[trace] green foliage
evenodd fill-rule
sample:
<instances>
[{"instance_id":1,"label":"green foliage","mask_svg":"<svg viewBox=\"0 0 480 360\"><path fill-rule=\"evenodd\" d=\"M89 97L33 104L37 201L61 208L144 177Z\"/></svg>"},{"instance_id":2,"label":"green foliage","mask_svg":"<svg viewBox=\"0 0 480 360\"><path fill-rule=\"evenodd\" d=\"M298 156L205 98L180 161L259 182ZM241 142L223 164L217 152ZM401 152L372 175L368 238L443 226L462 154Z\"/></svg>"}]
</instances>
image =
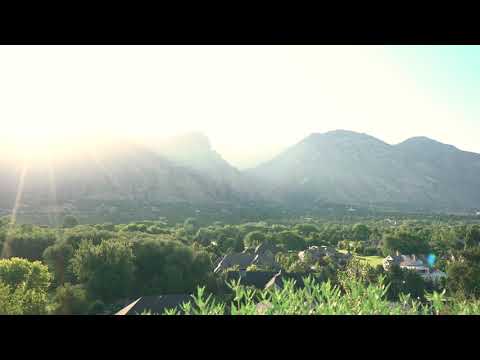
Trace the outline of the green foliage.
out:
<instances>
[{"instance_id":1,"label":"green foliage","mask_svg":"<svg viewBox=\"0 0 480 360\"><path fill-rule=\"evenodd\" d=\"M449 264L447 268L447 288L452 293L457 293L464 297L480 297L480 247L476 247L474 248L470 248L460 252L457 256L458 260Z\"/></svg>"},{"instance_id":2,"label":"green foliage","mask_svg":"<svg viewBox=\"0 0 480 360\"><path fill-rule=\"evenodd\" d=\"M319 233L319 229L316 225L312 224L308 224L306 223L304 224L297 224L294 228L294 230L298 232L300 235L305 236L311 236L313 234L317 234Z\"/></svg>"},{"instance_id":3,"label":"green foliage","mask_svg":"<svg viewBox=\"0 0 480 360\"><path fill-rule=\"evenodd\" d=\"M397 251L403 254L427 254L430 250L428 243L425 239L419 236L412 232L407 231L403 229L395 232L395 233L384 236L383 241L383 251L385 255L393 254Z\"/></svg>"},{"instance_id":4,"label":"green foliage","mask_svg":"<svg viewBox=\"0 0 480 360\"><path fill-rule=\"evenodd\" d=\"M17 258L5 259L0 260L0 309L6 313L21 314L44 314L47 312L48 298L47 293L51 280L51 276L46 266L37 261L32 262L25 259Z\"/></svg>"},{"instance_id":5,"label":"green foliage","mask_svg":"<svg viewBox=\"0 0 480 360\"><path fill-rule=\"evenodd\" d=\"M75 217L71 215L66 215L63 221L63 227L66 228L72 228L78 225L79 223L76 217Z\"/></svg>"},{"instance_id":6,"label":"green foliage","mask_svg":"<svg viewBox=\"0 0 480 360\"><path fill-rule=\"evenodd\" d=\"M17 226L8 230L8 231L5 235L5 242L8 242L8 254L4 257L19 257L31 260L41 260L44 250L55 242L56 238L56 234L53 230L36 227Z\"/></svg>"},{"instance_id":7,"label":"green foliage","mask_svg":"<svg viewBox=\"0 0 480 360\"><path fill-rule=\"evenodd\" d=\"M260 231L252 231L245 236L244 241L244 246L247 248L254 248L265 241L266 240L266 236Z\"/></svg>"},{"instance_id":8,"label":"green foliage","mask_svg":"<svg viewBox=\"0 0 480 360\"><path fill-rule=\"evenodd\" d=\"M286 250L300 251L306 248L306 240L296 233L292 231L283 231L278 234L278 235L280 242L280 243L284 245Z\"/></svg>"},{"instance_id":9,"label":"green foliage","mask_svg":"<svg viewBox=\"0 0 480 360\"><path fill-rule=\"evenodd\" d=\"M370 234L370 230L369 229L366 225L362 224L355 224L353 227L352 231L353 233L353 237L355 240L366 241L368 240Z\"/></svg>"},{"instance_id":10,"label":"green foliage","mask_svg":"<svg viewBox=\"0 0 480 360\"><path fill-rule=\"evenodd\" d=\"M60 285L65 284L63 282L72 280L72 274L68 265L70 261L73 256L74 251L73 246L66 241L57 241L57 242L46 249L43 254L43 258L45 262L53 272L55 276L56 283Z\"/></svg>"},{"instance_id":11,"label":"green foliage","mask_svg":"<svg viewBox=\"0 0 480 360\"><path fill-rule=\"evenodd\" d=\"M75 252L71 262L73 271L79 282L84 283L88 293L92 298L99 299L107 302L116 300L123 297L128 296L134 277L134 256L132 250L132 244L120 239L110 239L101 242L99 245L95 245L90 241L83 241Z\"/></svg>"},{"instance_id":12,"label":"green foliage","mask_svg":"<svg viewBox=\"0 0 480 360\"><path fill-rule=\"evenodd\" d=\"M187 218L184 222L184 227L185 231L189 234L194 234L199 228L199 224L196 218Z\"/></svg>"},{"instance_id":13,"label":"green foliage","mask_svg":"<svg viewBox=\"0 0 480 360\"><path fill-rule=\"evenodd\" d=\"M466 233L465 238L465 246L468 247L474 247L479 245L480 243L480 226L476 225L472 225L474 226L470 226Z\"/></svg>"},{"instance_id":14,"label":"green foliage","mask_svg":"<svg viewBox=\"0 0 480 360\"><path fill-rule=\"evenodd\" d=\"M21 302L17 301L16 296L13 296L13 292L9 286L0 281L0 315L22 315L23 311L21 304Z\"/></svg>"},{"instance_id":15,"label":"green foliage","mask_svg":"<svg viewBox=\"0 0 480 360\"><path fill-rule=\"evenodd\" d=\"M134 243L135 285L135 289L137 293L145 295L150 295L166 293L179 293L193 291L198 284L204 284L211 283L211 272L212 266L210 258L206 252L202 251L195 251L191 248L177 241L171 241L159 239L144 239Z\"/></svg>"},{"instance_id":16,"label":"green foliage","mask_svg":"<svg viewBox=\"0 0 480 360\"><path fill-rule=\"evenodd\" d=\"M30 261L26 259L18 258L12 258L8 259L0 259L0 281L12 287L18 287L23 284L29 289L47 290L50 285L52 277L48 270L48 268L39 261Z\"/></svg>"},{"instance_id":17,"label":"green foliage","mask_svg":"<svg viewBox=\"0 0 480 360\"><path fill-rule=\"evenodd\" d=\"M82 285L73 285L69 283L65 283L65 284L56 288L54 300L55 305L54 312L55 314L64 315L79 315L86 314L89 309L90 304L87 298L87 293Z\"/></svg>"}]
</instances>

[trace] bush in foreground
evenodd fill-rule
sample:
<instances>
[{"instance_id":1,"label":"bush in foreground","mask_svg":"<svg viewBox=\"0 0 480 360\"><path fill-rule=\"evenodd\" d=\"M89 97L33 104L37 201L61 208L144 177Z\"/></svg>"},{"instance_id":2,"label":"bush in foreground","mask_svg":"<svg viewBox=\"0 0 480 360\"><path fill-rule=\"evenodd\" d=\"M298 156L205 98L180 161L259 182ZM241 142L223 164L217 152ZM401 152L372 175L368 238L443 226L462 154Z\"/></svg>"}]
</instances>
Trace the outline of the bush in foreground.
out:
<instances>
[{"instance_id":1,"label":"bush in foreground","mask_svg":"<svg viewBox=\"0 0 480 360\"><path fill-rule=\"evenodd\" d=\"M413 299L408 295L401 295L399 302L390 302L385 298L389 287L383 283L385 278L381 277L377 283L366 285L360 281L353 279L343 284L343 291L339 286L334 286L329 282L317 283L311 278L304 279L305 287L301 289L296 289L293 281L285 281L282 289L276 288L262 291L246 288L238 284L230 284L233 291L233 300L229 303L215 300L212 295L206 296L203 288L198 288L190 303L184 304L181 310L166 310L165 315L176 315L180 314L193 315L332 315L413 315L480 314L480 301L452 301L446 298L445 293L434 292L426 295L427 303L422 303Z\"/></svg>"}]
</instances>

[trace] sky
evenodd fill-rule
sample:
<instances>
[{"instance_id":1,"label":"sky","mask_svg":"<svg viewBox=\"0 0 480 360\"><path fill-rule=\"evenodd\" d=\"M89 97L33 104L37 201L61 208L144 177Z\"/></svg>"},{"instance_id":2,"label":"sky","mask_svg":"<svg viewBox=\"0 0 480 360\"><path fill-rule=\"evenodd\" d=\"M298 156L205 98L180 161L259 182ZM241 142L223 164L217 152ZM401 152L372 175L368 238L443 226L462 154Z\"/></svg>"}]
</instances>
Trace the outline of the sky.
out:
<instances>
[{"instance_id":1,"label":"sky","mask_svg":"<svg viewBox=\"0 0 480 360\"><path fill-rule=\"evenodd\" d=\"M480 123L478 119L480 114L480 46L255 46L0 46L0 136L3 143L12 143L36 151L58 140L72 145L77 137L123 135L137 140L161 138L198 130L210 138L213 148L232 164L240 168L247 168L267 160L312 133L343 129L367 133L393 145L413 136L426 136L462 149L480 153Z\"/></svg>"}]
</instances>

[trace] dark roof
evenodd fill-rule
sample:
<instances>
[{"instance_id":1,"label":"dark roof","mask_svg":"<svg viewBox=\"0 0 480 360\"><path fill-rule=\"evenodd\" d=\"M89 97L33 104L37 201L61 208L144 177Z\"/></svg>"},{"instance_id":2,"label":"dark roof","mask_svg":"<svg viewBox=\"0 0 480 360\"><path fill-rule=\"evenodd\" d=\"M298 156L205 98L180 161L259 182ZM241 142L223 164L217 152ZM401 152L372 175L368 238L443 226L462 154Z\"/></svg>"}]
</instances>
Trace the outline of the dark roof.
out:
<instances>
[{"instance_id":1,"label":"dark roof","mask_svg":"<svg viewBox=\"0 0 480 360\"><path fill-rule=\"evenodd\" d=\"M148 296L142 297L133 302L122 309L115 314L118 315L140 315L145 312L149 312L152 314L164 314L165 310L173 308L180 310L182 304L191 301L192 299L191 295L185 294L166 294L168 295Z\"/></svg>"},{"instance_id":2,"label":"dark roof","mask_svg":"<svg viewBox=\"0 0 480 360\"><path fill-rule=\"evenodd\" d=\"M227 277L226 281L229 283L233 281L237 282L240 278L240 284L246 286L251 286L255 287L259 289L263 289L270 279L277 274L276 272L258 271L247 271L243 272L243 277L239 271L230 271L227 273Z\"/></svg>"},{"instance_id":3,"label":"dark roof","mask_svg":"<svg viewBox=\"0 0 480 360\"><path fill-rule=\"evenodd\" d=\"M233 266L238 266L242 269L246 269L250 265L254 258L254 254L247 253L235 253L227 255L220 261L214 270L215 273Z\"/></svg>"},{"instance_id":4,"label":"dark roof","mask_svg":"<svg viewBox=\"0 0 480 360\"><path fill-rule=\"evenodd\" d=\"M281 289L283 286L283 282L286 280L292 280L296 281L294 287L298 289L298 288L302 288L305 286L304 283L303 278L305 278L313 274L305 273L284 273L280 272L280 273L275 274L275 276L271 278L271 280L265 285L265 289L267 289L275 285L279 286Z\"/></svg>"}]
</instances>

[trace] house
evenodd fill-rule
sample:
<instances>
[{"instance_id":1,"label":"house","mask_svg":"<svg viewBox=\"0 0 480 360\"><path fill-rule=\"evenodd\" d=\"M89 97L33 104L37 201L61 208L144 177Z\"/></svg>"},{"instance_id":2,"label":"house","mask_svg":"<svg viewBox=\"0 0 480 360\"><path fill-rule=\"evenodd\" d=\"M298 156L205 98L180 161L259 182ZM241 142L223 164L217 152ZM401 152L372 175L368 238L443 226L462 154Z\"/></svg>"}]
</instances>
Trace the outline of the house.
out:
<instances>
[{"instance_id":1,"label":"house","mask_svg":"<svg viewBox=\"0 0 480 360\"><path fill-rule=\"evenodd\" d=\"M163 314L168 309L172 309L180 310L182 305L192 300L191 295L185 294L166 294L168 295L149 296L141 297L133 302L126 306L114 315L140 315L143 313L148 312L152 314Z\"/></svg>"},{"instance_id":2,"label":"house","mask_svg":"<svg viewBox=\"0 0 480 360\"><path fill-rule=\"evenodd\" d=\"M397 252L396 255L390 255L386 257L383 261L383 267L387 272L391 267L395 265L401 268L407 268L412 269L424 267L425 263L423 258L419 258L415 255L402 255Z\"/></svg>"},{"instance_id":3,"label":"house","mask_svg":"<svg viewBox=\"0 0 480 360\"><path fill-rule=\"evenodd\" d=\"M439 270L432 269L428 266L428 262L426 260L423 256L418 257L415 255L402 255L397 252L394 256L389 255L384 259L383 264L384 270L389 271L393 266L397 266L403 269L413 271L420 275L423 279L428 281L437 282L446 277L445 273Z\"/></svg>"},{"instance_id":4,"label":"house","mask_svg":"<svg viewBox=\"0 0 480 360\"><path fill-rule=\"evenodd\" d=\"M299 259L302 261L307 261L308 258L315 262L322 260L323 258L327 256L331 258L335 261L339 263L345 263L351 258L351 254L344 254L337 251L334 247L324 246L312 246L307 249L298 253Z\"/></svg>"},{"instance_id":5,"label":"house","mask_svg":"<svg viewBox=\"0 0 480 360\"><path fill-rule=\"evenodd\" d=\"M264 266L278 268L278 265L275 260L276 246L265 242L257 246L253 252L251 250L247 249L241 253L235 253L226 255L219 261L214 270L215 274L232 267L237 267L241 270L246 270L251 265Z\"/></svg>"},{"instance_id":6,"label":"house","mask_svg":"<svg viewBox=\"0 0 480 360\"><path fill-rule=\"evenodd\" d=\"M294 287L298 289L305 286L303 279L310 275L307 273L284 273L280 271L275 274L265 286L265 289L269 289L273 287L280 289L282 289L284 285L284 280L295 280Z\"/></svg>"},{"instance_id":7,"label":"house","mask_svg":"<svg viewBox=\"0 0 480 360\"><path fill-rule=\"evenodd\" d=\"M215 273L218 273L229 268L238 266L240 270L246 270L248 266L250 266L255 256L256 255L246 252L236 253L225 255L222 259L218 264L214 270Z\"/></svg>"}]
</instances>

